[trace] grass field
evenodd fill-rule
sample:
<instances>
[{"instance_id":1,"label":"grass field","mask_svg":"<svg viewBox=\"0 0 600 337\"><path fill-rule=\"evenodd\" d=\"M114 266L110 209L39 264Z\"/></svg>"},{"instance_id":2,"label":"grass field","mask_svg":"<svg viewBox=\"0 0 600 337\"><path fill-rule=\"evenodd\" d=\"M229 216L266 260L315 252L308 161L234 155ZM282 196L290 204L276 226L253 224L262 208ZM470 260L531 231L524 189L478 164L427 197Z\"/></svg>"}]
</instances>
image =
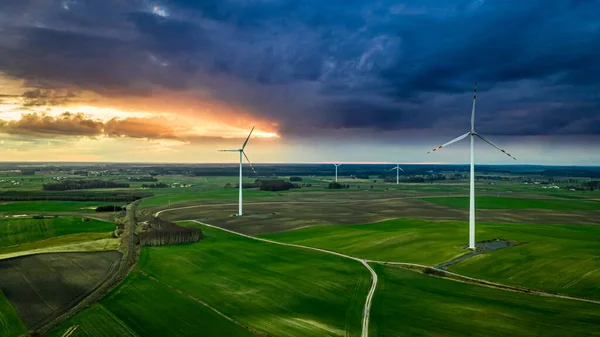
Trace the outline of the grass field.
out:
<instances>
[{"instance_id":1,"label":"grass field","mask_svg":"<svg viewBox=\"0 0 600 337\"><path fill-rule=\"evenodd\" d=\"M376 336L574 336L600 336L600 314L599 305L511 292L437 278L415 272L387 266L372 265L379 277L379 284L373 300L369 335Z\"/></svg>"},{"instance_id":2,"label":"grass field","mask_svg":"<svg viewBox=\"0 0 600 337\"><path fill-rule=\"evenodd\" d=\"M239 190L234 188L227 189L221 188L221 189L209 191L188 192L173 194L164 194L151 197L144 199L140 205L140 208L162 206L190 201L211 200L237 202ZM274 192L261 191L254 189L248 189L243 191L244 200L254 200L264 198L268 198L277 196Z\"/></svg>"},{"instance_id":3,"label":"grass field","mask_svg":"<svg viewBox=\"0 0 600 337\"><path fill-rule=\"evenodd\" d=\"M515 237L529 243L515 247L491 252L471 258L450 267L451 271L466 275L479 277L503 283L550 291L565 294L600 299L600 248L598 242L600 235L600 228L596 226L534 226L534 228L522 228ZM499 225L489 225L491 229Z\"/></svg>"},{"instance_id":4,"label":"grass field","mask_svg":"<svg viewBox=\"0 0 600 337\"><path fill-rule=\"evenodd\" d=\"M27 329L16 310L0 290L0 336L18 336L27 332Z\"/></svg>"},{"instance_id":5,"label":"grass field","mask_svg":"<svg viewBox=\"0 0 600 337\"><path fill-rule=\"evenodd\" d=\"M100 302L85 310L62 324L46 335L50 337L62 337L65 332L76 327L71 336L107 337L122 336L254 336L249 331L226 319L185 295L179 293L145 276L138 272L134 272L114 291ZM169 303L162 306L158 303Z\"/></svg>"},{"instance_id":6,"label":"grass field","mask_svg":"<svg viewBox=\"0 0 600 337\"><path fill-rule=\"evenodd\" d=\"M19 201L17 202L0 202L0 213L15 213L34 214L44 212L85 212L94 213L96 207L109 204L112 205L112 203L93 201ZM123 203L117 202L118 205Z\"/></svg>"},{"instance_id":7,"label":"grass field","mask_svg":"<svg viewBox=\"0 0 600 337\"><path fill-rule=\"evenodd\" d=\"M600 226L588 225L569 226L565 225L539 225L478 223L476 237L478 241L500 238L527 243L522 245L492 252L464 261L451 267L450 270L470 276L517 285L566 294L600 299L600 252L597 241L600 236ZM467 252L461 247L467 243L468 233L468 224L461 222L439 222L410 219L399 219L366 225L330 226L312 227L260 236L274 240L323 248L363 258L375 260L405 262L436 265Z\"/></svg>"},{"instance_id":8,"label":"grass field","mask_svg":"<svg viewBox=\"0 0 600 337\"><path fill-rule=\"evenodd\" d=\"M103 237L107 237L107 233L115 229L115 224L113 223L91 219L83 222L81 218L67 217L60 217L56 218L39 219L27 218L6 218L0 220L0 252L3 248L56 237L78 233L104 233ZM39 246L31 249L40 248Z\"/></svg>"},{"instance_id":9,"label":"grass field","mask_svg":"<svg viewBox=\"0 0 600 337\"><path fill-rule=\"evenodd\" d=\"M118 250L120 240L116 238L112 238L111 233L79 233L55 237L39 241L32 242L0 249L0 260L15 257L43 253L74 252L107 251L108 250Z\"/></svg>"},{"instance_id":10,"label":"grass field","mask_svg":"<svg viewBox=\"0 0 600 337\"><path fill-rule=\"evenodd\" d=\"M476 205L477 209L537 209L560 210L600 210L600 201L572 199L567 200L555 199L540 199L518 198L511 198L487 196L476 197ZM456 208L465 209L469 208L469 197L453 197L451 198L422 198L424 200L438 204Z\"/></svg>"},{"instance_id":11,"label":"grass field","mask_svg":"<svg viewBox=\"0 0 600 337\"><path fill-rule=\"evenodd\" d=\"M435 222L415 219L398 219L367 225L353 225L315 226L284 232L261 235L259 236L278 241L310 246L327 249L362 258L375 260L418 263L431 265L446 261L462 254L466 251L459 246L468 237L467 227L460 223Z\"/></svg>"},{"instance_id":12,"label":"grass field","mask_svg":"<svg viewBox=\"0 0 600 337\"><path fill-rule=\"evenodd\" d=\"M360 319L365 296L370 285L369 272L358 262L309 251L259 242L215 229L202 227L206 239L197 244L166 247L155 247L143 249L139 266L154 277L191 294L222 311L225 315L274 335L286 334L308 336L325 336L344 335L345 331L352 335L360 335Z\"/></svg>"},{"instance_id":13,"label":"grass field","mask_svg":"<svg viewBox=\"0 0 600 337\"><path fill-rule=\"evenodd\" d=\"M249 332L203 306L200 301L209 305L239 323L275 336L360 336L362 311L370 283L370 274L360 263L325 254L260 242L216 229L201 226L206 238L197 244L143 248L138 266L139 271L132 273L124 284L99 303L113 315L101 314L96 318L85 311L54 330L50 336L60 336L71 326L80 325L72 336L108 336L125 326L139 335L197 336L250 336ZM104 327L99 331L90 320L101 318L115 327ZM199 226L194 223L181 223L190 226ZM108 316L114 316L111 323Z\"/></svg>"}]
</instances>

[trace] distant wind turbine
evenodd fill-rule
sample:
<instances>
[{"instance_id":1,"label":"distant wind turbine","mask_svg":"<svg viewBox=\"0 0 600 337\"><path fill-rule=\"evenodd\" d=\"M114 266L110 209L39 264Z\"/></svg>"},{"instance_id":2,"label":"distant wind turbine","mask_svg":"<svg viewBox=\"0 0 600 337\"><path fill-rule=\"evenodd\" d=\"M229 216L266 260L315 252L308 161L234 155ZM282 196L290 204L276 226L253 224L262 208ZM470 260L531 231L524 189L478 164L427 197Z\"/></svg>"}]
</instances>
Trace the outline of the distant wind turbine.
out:
<instances>
[{"instance_id":1,"label":"distant wind turbine","mask_svg":"<svg viewBox=\"0 0 600 337\"><path fill-rule=\"evenodd\" d=\"M342 165L343 164L334 164L336 163L332 164L335 166L335 182L339 181L338 180L338 167Z\"/></svg>"},{"instance_id":2,"label":"distant wind turbine","mask_svg":"<svg viewBox=\"0 0 600 337\"><path fill-rule=\"evenodd\" d=\"M404 172L404 170L398 166L400 165L398 164L397 163L396 167L392 168L390 171L396 170L397 174L396 184L399 184L399 172L400 170Z\"/></svg>"},{"instance_id":3,"label":"distant wind turbine","mask_svg":"<svg viewBox=\"0 0 600 337\"><path fill-rule=\"evenodd\" d=\"M242 191L243 187L242 178L242 168L243 160L242 156L246 158L253 172L256 173L255 169L249 159L244 150L247 144L254 129L254 126L250 132L247 138L240 149L228 150L218 150L221 152L239 152L240 159L239 176L239 207L237 216L243 215L242 208Z\"/></svg>"},{"instance_id":4,"label":"distant wind turbine","mask_svg":"<svg viewBox=\"0 0 600 337\"><path fill-rule=\"evenodd\" d=\"M469 219L469 249L475 249L475 205L474 162L474 138L477 137L515 160L517 160L504 150L494 144L483 136L477 133L474 128L475 124L476 87L476 84L475 82L471 119L471 130L467 133L454 139L427 152L428 154L449 145L462 140L470 135L470 196Z\"/></svg>"}]
</instances>

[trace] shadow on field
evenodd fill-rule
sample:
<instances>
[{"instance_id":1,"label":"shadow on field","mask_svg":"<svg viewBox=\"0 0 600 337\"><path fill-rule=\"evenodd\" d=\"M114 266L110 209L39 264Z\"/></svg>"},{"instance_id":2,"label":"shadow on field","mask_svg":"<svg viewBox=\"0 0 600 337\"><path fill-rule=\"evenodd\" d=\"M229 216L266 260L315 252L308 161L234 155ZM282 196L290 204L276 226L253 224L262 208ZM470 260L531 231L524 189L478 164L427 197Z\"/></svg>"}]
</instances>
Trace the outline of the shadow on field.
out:
<instances>
[{"instance_id":1,"label":"shadow on field","mask_svg":"<svg viewBox=\"0 0 600 337\"><path fill-rule=\"evenodd\" d=\"M49 253L13 258L0 261L0 288L18 312L29 330L35 330L49 320L77 303L100 285L116 271L121 259L122 253L115 251L83 253Z\"/></svg>"}]
</instances>

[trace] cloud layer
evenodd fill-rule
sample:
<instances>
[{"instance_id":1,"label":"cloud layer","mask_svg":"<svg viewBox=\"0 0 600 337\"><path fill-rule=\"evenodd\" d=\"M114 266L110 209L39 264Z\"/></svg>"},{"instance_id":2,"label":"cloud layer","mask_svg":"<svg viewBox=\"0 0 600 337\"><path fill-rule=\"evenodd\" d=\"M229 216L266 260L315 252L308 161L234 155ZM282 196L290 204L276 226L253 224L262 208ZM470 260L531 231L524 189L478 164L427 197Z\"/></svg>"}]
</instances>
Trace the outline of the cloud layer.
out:
<instances>
[{"instance_id":1,"label":"cloud layer","mask_svg":"<svg viewBox=\"0 0 600 337\"><path fill-rule=\"evenodd\" d=\"M176 138L175 131L166 124L165 121L159 118L139 118L133 117L122 119L113 118L105 122L88 116L82 113L75 113L65 112L57 116L51 116L44 113L35 113L23 114L20 120L12 121L0 121L0 132L9 134L22 135L29 135L39 137L64 136L62 135L94 137L100 136L138 138L161 139L172 139Z\"/></svg>"},{"instance_id":2,"label":"cloud layer","mask_svg":"<svg viewBox=\"0 0 600 337\"><path fill-rule=\"evenodd\" d=\"M25 81L27 86L35 89L25 96L30 105L64 104L79 90L89 90L107 96L147 97L164 92L189 92L186 103L193 107L209 99L242 108L259 118L276 122L284 136L302 136L312 132L358 128L370 130L375 138L379 130L462 130L468 127L473 81L479 82L478 129L487 134L518 135L600 135L600 26L600 0L516 1L461 0L457 1L390 1L202 0L147 1L3 0L0 4L0 72ZM98 132L94 122L74 114L47 121L48 116L37 115L3 126L4 130L44 130L49 133L81 134ZM131 120L100 125L103 132L109 135L169 137L171 131Z\"/></svg>"}]
</instances>

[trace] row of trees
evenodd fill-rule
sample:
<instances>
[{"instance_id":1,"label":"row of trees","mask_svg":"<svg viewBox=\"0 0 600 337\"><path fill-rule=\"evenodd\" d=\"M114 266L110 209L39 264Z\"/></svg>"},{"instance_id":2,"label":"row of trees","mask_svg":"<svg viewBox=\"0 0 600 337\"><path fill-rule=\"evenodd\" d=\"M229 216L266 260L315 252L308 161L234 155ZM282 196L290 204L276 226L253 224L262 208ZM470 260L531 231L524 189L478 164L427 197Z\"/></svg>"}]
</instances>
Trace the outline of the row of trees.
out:
<instances>
[{"instance_id":1,"label":"row of trees","mask_svg":"<svg viewBox=\"0 0 600 337\"><path fill-rule=\"evenodd\" d=\"M130 181L141 182L154 182L158 181L158 179L154 177L151 175L152 176L138 177L130 177L126 178Z\"/></svg>"},{"instance_id":2,"label":"row of trees","mask_svg":"<svg viewBox=\"0 0 600 337\"><path fill-rule=\"evenodd\" d=\"M333 183L329 183L328 188L329 189L341 189L350 188L350 185L342 184L335 182L331 182Z\"/></svg>"},{"instance_id":3,"label":"row of trees","mask_svg":"<svg viewBox=\"0 0 600 337\"><path fill-rule=\"evenodd\" d=\"M296 188L300 188L300 186L296 184L282 180L261 180L259 189L262 191L280 191L292 189Z\"/></svg>"},{"instance_id":4,"label":"row of trees","mask_svg":"<svg viewBox=\"0 0 600 337\"><path fill-rule=\"evenodd\" d=\"M253 183L243 183L242 186L243 189L254 188L258 188L263 191L279 191L288 190L296 188L300 188L300 184L295 184L282 180L262 180L258 179ZM233 186L229 183L225 184L225 188L230 188ZM239 184L235 184L235 188L239 188Z\"/></svg>"},{"instance_id":5,"label":"row of trees","mask_svg":"<svg viewBox=\"0 0 600 337\"><path fill-rule=\"evenodd\" d=\"M173 223L158 217L154 217L148 221L149 228L145 231L139 233L138 238L141 246L156 246L191 243L200 241L203 237L201 230L197 228L193 228L181 227Z\"/></svg>"},{"instance_id":6,"label":"row of trees","mask_svg":"<svg viewBox=\"0 0 600 337\"><path fill-rule=\"evenodd\" d=\"M84 193L80 191L75 192L62 191L64 192L52 191L0 191L0 201L46 201L50 200L59 201L89 201L112 202L123 202L128 203L146 197L153 195L147 192L130 191L120 192L116 191L106 192L105 191L99 192L94 191L94 192L87 191Z\"/></svg>"},{"instance_id":7,"label":"row of trees","mask_svg":"<svg viewBox=\"0 0 600 337\"><path fill-rule=\"evenodd\" d=\"M170 186L170 185L165 183L159 182L161 183L151 184L142 184L141 187L144 188L169 188Z\"/></svg>"},{"instance_id":8,"label":"row of trees","mask_svg":"<svg viewBox=\"0 0 600 337\"><path fill-rule=\"evenodd\" d=\"M128 188L130 187L128 183L123 183L111 181L99 180L66 180L55 183L47 183L43 185L43 191L58 191L75 190L82 189L105 188Z\"/></svg>"},{"instance_id":9,"label":"row of trees","mask_svg":"<svg viewBox=\"0 0 600 337\"><path fill-rule=\"evenodd\" d=\"M97 207L95 211L98 212L116 212L120 211L125 210L125 208L120 206L114 205L103 205L105 206L101 206Z\"/></svg>"}]
</instances>

